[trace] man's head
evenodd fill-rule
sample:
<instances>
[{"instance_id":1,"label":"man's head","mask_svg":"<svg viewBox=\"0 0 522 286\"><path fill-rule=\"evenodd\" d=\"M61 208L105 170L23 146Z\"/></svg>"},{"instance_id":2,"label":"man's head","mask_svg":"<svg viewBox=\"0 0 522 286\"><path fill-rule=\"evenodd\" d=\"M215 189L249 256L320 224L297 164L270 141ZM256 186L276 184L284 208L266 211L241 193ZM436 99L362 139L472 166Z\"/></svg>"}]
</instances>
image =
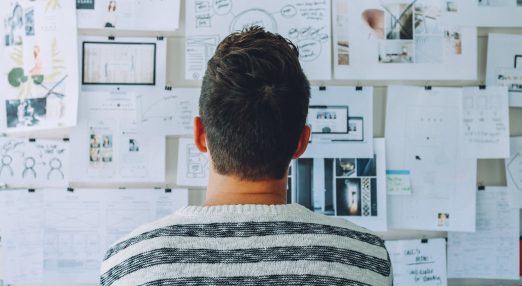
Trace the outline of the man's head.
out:
<instances>
[{"instance_id":1,"label":"man's head","mask_svg":"<svg viewBox=\"0 0 522 286\"><path fill-rule=\"evenodd\" d=\"M199 105L200 109L200 117L195 120L195 141L201 151L209 151L215 171L221 175L232 176L248 181L254 181L284 178L291 159L299 157L306 149L310 132L306 124L310 94L309 83L299 63L299 52L295 45L279 35L270 33L258 27L252 27L240 32L231 34L218 45L214 56L210 59L203 82Z\"/></svg>"}]
</instances>

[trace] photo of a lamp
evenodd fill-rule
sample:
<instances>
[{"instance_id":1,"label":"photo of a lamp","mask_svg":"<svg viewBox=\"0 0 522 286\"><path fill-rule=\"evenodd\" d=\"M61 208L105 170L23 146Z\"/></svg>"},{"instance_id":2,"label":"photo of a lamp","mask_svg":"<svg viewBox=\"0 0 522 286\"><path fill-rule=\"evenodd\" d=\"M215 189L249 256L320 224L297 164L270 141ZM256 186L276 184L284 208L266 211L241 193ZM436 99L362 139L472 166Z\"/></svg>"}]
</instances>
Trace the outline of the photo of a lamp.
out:
<instances>
[{"instance_id":1,"label":"photo of a lamp","mask_svg":"<svg viewBox=\"0 0 522 286\"><path fill-rule=\"evenodd\" d=\"M363 22L366 24L369 29L370 33L369 38L373 36L378 39L383 40L384 38L384 12L383 10L375 9L368 9L363 12L362 15Z\"/></svg>"}]
</instances>

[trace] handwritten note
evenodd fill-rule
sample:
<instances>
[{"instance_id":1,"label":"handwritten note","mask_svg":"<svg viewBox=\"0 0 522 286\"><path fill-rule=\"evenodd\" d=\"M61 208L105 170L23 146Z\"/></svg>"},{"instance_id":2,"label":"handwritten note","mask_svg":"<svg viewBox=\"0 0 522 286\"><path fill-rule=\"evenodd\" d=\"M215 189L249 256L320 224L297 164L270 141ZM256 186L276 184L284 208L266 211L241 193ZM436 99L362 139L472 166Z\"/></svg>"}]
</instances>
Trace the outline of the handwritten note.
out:
<instances>
[{"instance_id":1,"label":"handwritten note","mask_svg":"<svg viewBox=\"0 0 522 286\"><path fill-rule=\"evenodd\" d=\"M469 158L507 158L509 155L509 100L507 87L493 86L489 86L484 89L469 87L463 89L462 105L461 136L464 155Z\"/></svg>"},{"instance_id":2,"label":"handwritten note","mask_svg":"<svg viewBox=\"0 0 522 286\"><path fill-rule=\"evenodd\" d=\"M412 191L410 177L410 172L407 170L386 170L387 186L387 193L390 195L409 195Z\"/></svg>"},{"instance_id":3,"label":"handwritten note","mask_svg":"<svg viewBox=\"0 0 522 286\"><path fill-rule=\"evenodd\" d=\"M475 233L465 233L449 232L448 237L448 276L452 278L473 278L496 279L506 279L519 280L519 233L520 225L519 210L510 208L509 203L510 198L508 189L504 187L493 187L477 193L477 228Z\"/></svg>"},{"instance_id":4,"label":"handwritten note","mask_svg":"<svg viewBox=\"0 0 522 286\"><path fill-rule=\"evenodd\" d=\"M394 285L434 285L447 286L445 239L432 239L427 241L415 240L386 241L386 245L392 262L394 279Z\"/></svg>"}]
</instances>

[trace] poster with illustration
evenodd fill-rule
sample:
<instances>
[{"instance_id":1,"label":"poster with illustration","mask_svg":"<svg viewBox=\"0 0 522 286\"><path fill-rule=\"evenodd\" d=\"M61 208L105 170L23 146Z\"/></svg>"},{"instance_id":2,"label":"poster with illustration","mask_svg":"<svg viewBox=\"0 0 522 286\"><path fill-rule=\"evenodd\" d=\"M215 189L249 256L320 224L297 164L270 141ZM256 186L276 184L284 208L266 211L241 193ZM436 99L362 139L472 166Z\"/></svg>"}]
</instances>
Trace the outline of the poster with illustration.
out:
<instances>
[{"instance_id":1,"label":"poster with illustration","mask_svg":"<svg viewBox=\"0 0 522 286\"><path fill-rule=\"evenodd\" d=\"M0 44L0 88L2 92L0 103L0 128L8 132L39 130L74 126L76 122L78 94L79 90L78 73L77 34L76 26L67 24L76 22L75 5L72 1L56 0L42 0L38 1L22 0L0 1L0 14L3 24L0 24L0 34L3 40Z\"/></svg>"},{"instance_id":2,"label":"poster with illustration","mask_svg":"<svg viewBox=\"0 0 522 286\"><path fill-rule=\"evenodd\" d=\"M446 22L445 11L440 0L333 0L333 15L334 71L336 79L366 80L370 79L395 80L474 80L477 76L477 32L475 27L467 27L452 25Z\"/></svg>"},{"instance_id":3,"label":"poster with illustration","mask_svg":"<svg viewBox=\"0 0 522 286\"><path fill-rule=\"evenodd\" d=\"M76 0L78 21L78 27L90 29L115 29L124 30L155 31L174 31L179 27L180 5L180 0L135 0L131 1L127 0Z\"/></svg>"}]
</instances>

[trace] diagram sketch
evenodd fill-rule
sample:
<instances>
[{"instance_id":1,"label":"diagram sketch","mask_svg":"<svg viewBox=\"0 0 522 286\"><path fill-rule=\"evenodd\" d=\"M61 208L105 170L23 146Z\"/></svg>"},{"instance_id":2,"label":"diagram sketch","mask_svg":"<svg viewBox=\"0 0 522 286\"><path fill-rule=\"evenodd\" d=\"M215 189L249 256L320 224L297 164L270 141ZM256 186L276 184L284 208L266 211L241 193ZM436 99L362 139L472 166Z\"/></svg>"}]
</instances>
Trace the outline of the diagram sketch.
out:
<instances>
[{"instance_id":1,"label":"diagram sketch","mask_svg":"<svg viewBox=\"0 0 522 286\"><path fill-rule=\"evenodd\" d=\"M333 4L334 22L334 65L335 79L431 79L476 79L476 28L459 27L449 24L441 0L370 0L366 1L346 0L335 0Z\"/></svg>"},{"instance_id":2,"label":"diagram sketch","mask_svg":"<svg viewBox=\"0 0 522 286\"><path fill-rule=\"evenodd\" d=\"M78 59L76 51L77 28L73 25L64 25L60 23L76 23L75 6L74 1L52 1L9 0L0 2L0 18L4 24L0 26L0 34L3 39L0 50L0 87L3 91L2 96L3 101L0 105L0 129L10 133L22 131L69 127L76 125L79 86L78 79Z\"/></svg>"},{"instance_id":3,"label":"diagram sketch","mask_svg":"<svg viewBox=\"0 0 522 286\"><path fill-rule=\"evenodd\" d=\"M171 0L119 1L81 0L77 0L78 27L86 29L134 30L145 31L174 31L179 27L180 5L180 0Z\"/></svg>"},{"instance_id":4,"label":"diagram sketch","mask_svg":"<svg viewBox=\"0 0 522 286\"><path fill-rule=\"evenodd\" d=\"M84 92L82 96L79 126L72 131L71 139L74 143L72 147L75 154L80 154L73 169L73 181L83 182L87 181L110 182L163 182L165 178L165 163L166 141L164 136L141 134L138 129L136 94L123 92L113 94L108 92Z\"/></svg>"},{"instance_id":5,"label":"diagram sketch","mask_svg":"<svg viewBox=\"0 0 522 286\"><path fill-rule=\"evenodd\" d=\"M192 139L182 138L179 141L178 165L177 170L177 184L181 186L193 186L202 187L207 186L209 162L207 154L201 153L196 147Z\"/></svg>"},{"instance_id":6,"label":"diagram sketch","mask_svg":"<svg viewBox=\"0 0 522 286\"><path fill-rule=\"evenodd\" d=\"M160 135L190 135L192 132L194 118L198 113L199 89L183 88L169 88L164 91L139 95L137 96L138 122L138 129L140 133Z\"/></svg>"},{"instance_id":7,"label":"diagram sketch","mask_svg":"<svg viewBox=\"0 0 522 286\"><path fill-rule=\"evenodd\" d=\"M218 43L229 34L253 26L260 26L269 31L280 34L294 42L299 48L301 64L309 79L331 79L330 49L331 45L330 1L317 1L307 0L295 1L255 0L251 1L231 0L189 0L186 4L187 21L186 26L186 79L201 79L205 71L207 61L212 55Z\"/></svg>"},{"instance_id":8,"label":"diagram sketch","mask_svg":"<svg viewBox=\"0 0 522 286\"><path fill-rule=\"evenodd\" d=\"M4 183L11 187L42 187L64 187L68 185L69 173L69 143L61 140L33 140L2 137L0 140L0 182Z\"/></svg>"}]
</instances>

